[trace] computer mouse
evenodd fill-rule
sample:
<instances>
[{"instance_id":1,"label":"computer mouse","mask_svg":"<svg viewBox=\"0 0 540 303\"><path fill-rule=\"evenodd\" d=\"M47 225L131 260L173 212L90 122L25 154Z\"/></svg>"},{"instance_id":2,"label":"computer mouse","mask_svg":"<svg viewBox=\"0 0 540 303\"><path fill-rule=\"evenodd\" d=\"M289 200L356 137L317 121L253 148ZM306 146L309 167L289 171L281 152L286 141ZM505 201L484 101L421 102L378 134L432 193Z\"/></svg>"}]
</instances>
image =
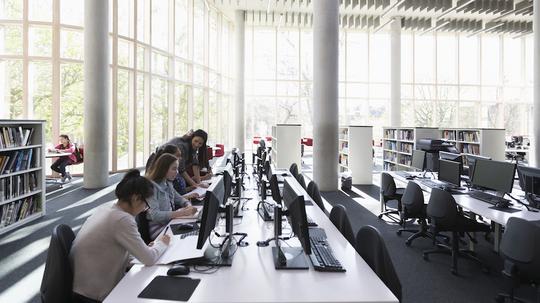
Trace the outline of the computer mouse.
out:
<instances>
[{"instance_id":1,"label":"computer mouse","mask_svg":"<svg viewBox=\"0 0 540 303\"><path fill-rule=\"evenodd\" d=\"M169 276L186 275L190 273L190 269L188 266L182 265L176 265L172 267L167 271L167 275Z\"/></svg>"},{"instance_id":2,"label":"computer mouse","mask_svg":"<svg viewBox=\"0 0 540 303\"><path fill-rule=\"evenodd\" d=\"M283 173L280 175L284 177L288 176L288 173Z\"/></svg>"},{"instance_id":3,"label":"computer mouse","mask_svg":"<svg viewBox=\"0 0 540 303\"><path fill-rule=\"evenodd\" d=\"M496 209L497 208L508 208L510 203L507 201L500 201L495 204Z\"/></svg>"},{"instance_id":4,"label":"computer mouse","mask_svg":"<svg viewBox=\"0 0 540 303\"><path fill-rule=\"evenodd\" d=\"M193 230L194 228L193 224L186 223L184 224L179 224L177 228L179 229L177 230L184 230L182 231L189 230Z\"/></svg>"},{"instance_id":5,"label":"computer mouse","mask_svg":"<svg viewBox=\"0 0 540 303\"><path fill-rule=\"evenodd\" d=\"M406 178L407 180L411 180L415 179L415 176L407 176Z\"/></svg>"}]
</instances>

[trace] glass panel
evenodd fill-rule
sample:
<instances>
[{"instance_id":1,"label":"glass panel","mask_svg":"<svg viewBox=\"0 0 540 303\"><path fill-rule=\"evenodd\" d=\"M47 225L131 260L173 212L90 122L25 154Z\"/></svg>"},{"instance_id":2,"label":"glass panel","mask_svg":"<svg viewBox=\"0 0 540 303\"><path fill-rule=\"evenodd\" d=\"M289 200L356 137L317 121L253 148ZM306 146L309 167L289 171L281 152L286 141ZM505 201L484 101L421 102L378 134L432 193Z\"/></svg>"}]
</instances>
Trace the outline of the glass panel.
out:
<instances>
[{"instance_id":1,"label":"glass panel","mask_svg":"<svg viewBox=\"0 0 540 303\"><path fill-rule=\"evenodd\" d=\"M52 14L53 10L52 5L52 0L32 0L28 2L29 6L29 20L34 21L39 21L52 22Z\"/></svg>"},{"instance_id":2,"label":"glass panel","mask_svg":"<svg viewBox=\"0 0 540 303\"><path fill-rule=\"evenodd\" d=\"M253 71L254 79L275 79L276 65L276 40L275 31L272 29L262 29L254 32L253 49Z\"/></svg>"},{"instance_id":3,"label":"glass panel","mask_svg":"<svg viewBox=\"0 0 540 303\"><path fill-rule=\"evenodd\" d=\"M126 169L130 167L129 160L128 150L129 142L129 110L131 102L132 76L131 72L122 69L118 69L117 78L117 110L115 120L117 127L117 169Z\"/></svg>"},{"instance_id":4,"label":"glass panel","mask_svg":"<svg viewBox=\"0 0 540 303\"><path fill-rule=\"evenodd\" d=\"M0 0L0 19L14 19L21 20L23 17L23 4L24 2L20 0Z\"/></svg>"},{"instance_id":5,"label":"glass panel","mask_svg":"<svg viewBox=\"0 0 540 303\"><path fill-rule=\"evenodd\" d=\"M362 98L368 98L368 86L367 84L349 83L347 86L347 97Z\"/></svg>"},{"instance_id":6,"label":"glass panel","mask_svg":"<svg viewBox=\"0 0 540 303\"><path fill-rule=\"evenodd\" d=\"M82 31L67 30L61 29L60 46L60 54L61 58L75 59L80 60L84 60L84 55L83 53L84 49L83 44L84 46L84 35Z\"/></svg>"},{"instance_id":7,"label":"glass panel","mask_svg":"<svg viewBox=\"0 0 540 303\"><path fill-rule=\"evenodd\" d=\"M133 67L133 43L129 41L121 39L118 39L118 65L123 66L129 67Z\"/></svg>"},{"instance_id":8,"label":"glass panel","mask_svg":"<svg viewBox=\"0 0 540 303\"><path fill-rule=\"evenodd\" d=\"M142 42L148 43L149 38L148 31L149 15L148 13L149 11L148 7L150 3L150 1L142 0L137 0L137 39Z\"/></svg>"},{"instance_id":9,"label":"glass panel","mask_svg":"<svg viewBox=\"0 0 540 303\"><path fill-rule=\"evenodd\" d=\"M389 99L390 97L390 86L386 84L371 84L369 87L369 94L370 98L383 99Z\"/></svg>"},{"instance_id":10,"label":"glass panel","mask_svg":"<svg viewBox=\"0 0 540 303\"><path fill-rule=\"evenodd\" d=\"M300 63L300 78L302 81L311 80L313 79L313 35L312 31L306 30L301 30L300 32L301 36L300 37L301 41L300 46L301 50Z\"/></svg>"},{"instance_id":11,"label":"glass panel","mask_svg":"<svg viewBox=\"0 0 540 303\"><path fill-rule=\"evenodd\" d=\"M458 86L440 85L437 88L438 99L441 100L458 100L458 93L459 91Z\"/></svg>"},{"instance_id":12,"label":"glass panel","mask_svg":"<svg viewBox=\"0 0 540 303\"><path fill-rule=\"evenodd\" d=\"M482 84L490 84L494 85L499 84L500 58L500 41L499 36L486 35L482 37Z\"/></svg>"},{"instance_id":13,"label":"glass panel","mask_svg":"<svg viewBox=\"0 0 540 303\"><path fill-rule=\"evenodd\" d=\"M139 70L148 71L148 67L145 61L146 61L146 48L142 46L138 45L137 48L137 55L136 53L137 59L137 69Z\"/></svg>"},{"instance_id":14,"label":"glass panel","mask_svg":"<svg viewBox=\"0 0 540 303\"><path fill-rule=\"evenodd\" d=\"M430 100L426 101L417 101L419 100L415 101L415 121L414 125L422 127L430 126L433 125L434 117L435 114L434 109L434 102Z\"/></svg>"},{"instance_id":15,"label":"glass panel","mask_svg":"<svg viewBox=\"0 0 540 303\"><path fill-rule=\"evenodd\" d=\"M455 34L437 33L437 82L445 84L452 84L457 83L457 56L458 52L457 47L457 39Z\"/></svg>"},{"instance_id":16,"label":"glass panel","mask_svg":"<svg viewBox=\"0 0 540 303\"><path fill-rule=\"evenodd\" d=\"M193 128L196 129L203 129L204 127L204 98L205 92L203 89L195 88L193 90L194 95L193 98Z\"/></svg>"},{"instance_id":17,"label":"glass panel","mask_svg":"<svg viewBox=\"0 0 540 303\"><path fill-rule=\"evenodd\" d=\"M203 1L194 1L194 33L193 31L194 38L194 51L193 58L195 62L203 64L205 61L205 41L206 37L205 14L205 9Z\"/></svg>"},{"instance_id":18,"label":"glass panel","mask_svg":"<svg viewBox=\"0 0 540 303\"><path fill-rule=\"evenodd\" d=\"M45 127L45 140L48 142L54 142L52 135L52 63L45 61L47 62L30 62L29 67L29 98L33 107L33 118L46 120Z\"/></svg>"},{"instance_id":19,"label":"glass panel","mask_svg":"<svg viewBox=\"0 0 540 303\"><path fill-rule=\"evenodd\" d=\"M145 149L144 139L144 135L146 126L144 116L147 111L146 111L144 99L145 99L145 88L146 76L142 74L138 74L137 77L136 105L136 120L134 124L136 133L136 166L139 167L145 165L147 156L143 154Z\"/></svg>"},{"instance_id":20,"label":"glass panel","mask_svg":"<svg viewBox=\"0 0 540 303\"><path fill-rule=\"evenodd\" d=\"M468 38L466 34L461 34L459 37L459 68L460 84L479 84L479 53L478 38L479 37L475 36Z\"/></svg>"},{"instance_id":21,"label":"glass panel","mask_svg":"<svg viewBox=\"0 0 540 303\"><path fill-rule=\"evenodd\" d=\"M435 116L436 120L434 124L435 126L444 127L454 127L455 123L454 121L457 117L457 102L435 102L435 108L436 114Z\"/></svg>"},{"instance_id":22,"label":"glass panel","mask_svg":"<svg viewBox=\"0 0 540 303\"><path fill-rule=\"evenodd\" d=\"M390 83L390 46L388 34L377 33L370 36L370 56L369 60L370 64L370 81L375 82L383 82Z\"/></svg>"},{"instance_id":23,"label":"glass panel","mask_svg":"<svg viewBox=\"0 0 540 303\"><path fill-rule=\"evenodd\" d=\"M522 43L523 39L514 39L511 37L504 37L504 50L503 81L504 85L510 84L511 85L520 85L523 83L522 76L522 62L526 61L523 60Z\"/></svg>"},{"instance_id":24,"label":"glass panel","mask_svg":"<svg viewBox=\"0 0 540 303\"><path fill-rule=\"evenodd\" d=\"M133 24L134 16L134 0L118 0L118 34L122 36L133 38L134 36L134 22ZM167 1L162 1L165 2Z\"/></svg>"},{"instance_id":25,"label":"glass panel","mask_svg":"<svg viewBox=\"0 0 540 303\"><path fill-rule=\"evenodd\" d=\"M465 100L478 101L479 99L479 87L463 86L461 86L460 89L460 98L461 100Z\"/></svg>"},{"instance_id":26,"label":"glass panel","mask_svg":"<svg viewBox=\"0 0 540 303\"><path fill-rule=\"evenodd\" d=\"M219 135L219 126L218 107L219 105L218 96L215 92L211 91L209 92L208 107L208 119L209 123L208 128L208 132L210 135L210 140L216 143L216 139Z\"/></svg>"},{"instance_id":27,"label":"glass panel","mask_svg":"<svg viewBox=\"0 0 540 303\"><path fill-rule=\"evenodd\" d=\"M277 96L298 96L299 94L299 89L298 82L281 81L277 83Z\"/></svg>"},{"instance_id":28,"label":"glass panel","mask_svg":"<svg viewBox=\"0 0 540 303\"><path fill-rule=\"evenodd\" d=\"M61 0L60 7L60 22L63 24L67 24L83 26L84 20L84 0Z\"/></svg>"},{"instance_id":29,"label":"glass panel","mask_svg":"<svg viewBox=\"0 0 540 303\"><path fill-rule=\"evenodd\" d=\"M188 58L188 39L189 23L188 0L176 0L175 3L176 6L175 11L175 49L176 55L184 58Z\"/></svg>"},{"instance_id":30,"label":"glass panel","mask_svg":"<svg viewBox=\"0 0 540 303\"><path fill-rule=\"evenodd\" d=\"M415 115L414 102L411 100L402 100L401 107L401 124L404 125L415 125Z\"/></svg>"},{"instance_id":31,"label":"glass panel","mask_svg":"<svg viewBox=\"0 0 540 303\"><path fill-rule=\"evenodd\" d=\"M277 75L278 79L286 79L297 80L299 77L299 34L298 30L279 30L277 38Z\"/></svg>"},{"instance_id":32,"label":"glass panel","mask_svg":"<svg viewBox=\"0 0 540 303\"><path fill-rule=\"evenodd\" d=\"M23 40L22 26L12 25L4 25L0 24L0 54L20 55L23 51Z\"/></svg>"},{"instance_id":33,"label":"glass panel","mask_svg":"<svg viewBox=\"0 0 540 303\"><path fill-rule=\"evenodd\" d=\"M23 65L22 60L4 60L0 59L0 117L10 119L19 119L23 118L23 104L22 100L23 86Z\"/></svg>"},{"instance_id":34,"label":"glass panel","mask_svg":"<svg viewBox=\"0 0 540 303\"><path fill-rule=\"evenodd\" d=\"M277 123L300 123L300 103L298 98L278 98L277 103Z\"/></svg>"},{"instance_id":35,"label":"glass panel","mask_svg":"<svg viewBox=\"0 0 540 303\"><path fill-rule=\"evenodd\" d=\"M68 134L75 141L80 142L83 137L83 128L84 96L84 79L83 64L73 63L61 64L60 69L61 75L60 100L61 104L60 109L60 132Z\"/></svg>"},{"instance_id":36,"label":"glass panel","mask_svg":"<svg viewBox=\"0 0 540 303\"><path fill-rule=\"evenodd\" d=\"M414 67L413 65L414 57L413 38L413 34L409 33L403 33L402 31L401 38L401 78L402 83L411 83L414 81L413 78ZM406 125L413 125L411 124L403 124Z\"/></svg>"},{"instance_id":37,"label":"glass panel","mask_svg":"<svg viewBox=\"0 0 540 303\"><path fill-rule=\"evenodd\" d=\"M348 32L347 37L347 81L357 81L368 82L368 34L363 32ZM311 53L313 50L311 47Z\"/></svg>"},{"instance_id":38,"label":"glass panel","mask_svg":"<svg viewBox=\"0 0 540 303\"><path fill-rule=\"evenodd\" d=\"M528 85L532 85L534 76L533 75L533 68L534 64L533 59L534 48L533 43L533 39L530 34L525 40L525 64L526 84Z\"/></svg>"},{"instance_id":39,"label":"glass panel","mask_svg":"<svg viewBox=\"0 0 540 303\"><path fill-rule=\"evenodd\" d=\"M271 135L271 127L275 124L276 112L276 107L274 98L257 97L259 98L246 98L246 102L253 106L246 107L246 134L247 138L251 138L254 136L264 136Z\"/></svg>"},{"instance_id":40,"label":"glass panel","mask_svg":"<svg viewBox=\"0 0 540 303\"><path fill-rule=\"evenodd\" d=\"M474 128L479 126L478 120L479 112L479 107L476 105L479 103L469 102L460 102L458 111L459 127L466 128Z\"/></svg>"},{"instance_id":41,"label":"glass panel","mask_svg":"<svg viewBox=\"0 0 540 303\"><path fill-rule=\"evenodd\" d=\"M204 74L205 76L205 70L202 68L198 66L194 66L193 69L193 83L197 85L205 85Z\"/></svg>"},{"instance_id":42,"label":"glass panel","mask_svg":"<svg viewBox=\"0 0 540 303\"><path fill-rule=\"evenodd\" d=\"M51 56L52 50L52 28L48 27L29 27L29 56Z\"/></svg>"},{"instance_id":43,"label":"glass panel","mask_svg":"<svg viewBox=\"0 0 540 303\"><path fill-rule=\"evenodd\" d=\"M208 62L210 69L217 70L218 66L218 49L219 51L218 43L218 39L217 30L218 24L217 15L214 11L210 11L209 30L209 42L208 51L209 53L208 58Z\"/></svg>"},{"instance_id":44,"label":"glass panel","mask_svg":"<svg viewBox=\"0 0 540 303\"><path fill-rule=\"evenodd\" d=\"M163 50L168 50L168 35L169 31L168 27L169 21L168 22L169 10L168 5L169 1L151 1L152 7L152 45Z\"/></svg>"},{"instance_id":45,"label":"glass panel","mask_svg":"<svg viewBox=\"0 0 540 303\"><path fill-rule=\"evenodd\" d=\"M182 62L177 60L175 63L175 79L183 81L189 81L188 72L188 65Z\"/></svg>"},{"instance_id":46,"label":"glass panel","mask_svg":"<svg viewBox=\"0 0 540 303\"><path fill-rule=\"evenodd\" d=\"M153 151L158 146L164 143L168 138L167 134L168 128L168 115L167 92L167 81L153 76L151 84L152 84L151 113L151 121L150 144L150 150Z\"/></svg>"},{"instance_id":47,"label":"glass panel","mask_svg":"<svg viewBox=\"0 0 540 303\"><path fill-rule=\"evenodd\" d=\"M178 84L175 88L176 89L175 94L175 123L174 128L175 126L174 133L177 135L181 135L185 134L188 130L188 101L189 87L187 86Z\"/></svg>"},{"instance_id":48,"label":"glass panel","mask_svg":"<svg viewBox=\"0 0 540 303\"><path fill-rule=\"evenodd\" d=\"M414 36L415 42L415 83L435 83L435 40L433 34L429 34L421 35L418 34Z\"/></svg>"},{"instance_id":49,"label":"glass panel","mask_svg":"<svg viewBox=\"0 0 540 303\"><path fill-rule=\"evenodd\" d=\"M168 57L156 52L152 52L152 72L160 75L167 76L168 74Z\"/></svg>"}]
</instances>

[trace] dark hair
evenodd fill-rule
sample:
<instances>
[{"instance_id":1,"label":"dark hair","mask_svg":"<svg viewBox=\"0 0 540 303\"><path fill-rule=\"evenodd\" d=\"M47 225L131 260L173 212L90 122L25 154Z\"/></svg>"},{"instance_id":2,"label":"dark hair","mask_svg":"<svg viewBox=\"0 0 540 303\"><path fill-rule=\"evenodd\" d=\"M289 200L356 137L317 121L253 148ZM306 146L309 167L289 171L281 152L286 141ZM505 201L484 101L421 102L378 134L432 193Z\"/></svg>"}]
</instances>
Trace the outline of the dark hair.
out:
<instances>
[{"instance_id":1,"label":"dark hair","mask_svg":"<svg viewBox=\"0 0 540 303\"><path fill-rule=\"evenodd\" d=\"M203 145L206 145L206 143L208 139L208 133L201 129L197 129L197 130L193 132L193 133L190 137L190 141L195 137L199 137L203 138L204 142Z\"/></svg>"},{"instance_id":2,"label":"dark hair","mask_svg":"<svg viewBox=\"0 0 540 303\"><path fill-rule=\"evenodd\" d=\"M143 199L148 198L152 196L154 192L152 183L147 179L145 177L141 176L139 170L135 169L131 169L125 174L123 178L117 186L115 190L115 194L117 198L121 201L125 201L131 205L131 199L133 195L136 195Z\"/></svg>"},{"instance_id":3,"label":"dark hair","mask_svg":"<svg viewBox=\"0 0 540 303\"><path fill-rule=\"evenodd\" d=\"M68 135L64 134L61 134L59 137L63 138L67 140L68 140L68 146L71 142L71 141Z\"/></svg>"},{"instance_id":4,"label":"dark hair","mask_svg":"<svg viewBox=\"0 0 540 303\"><path fill-rule=\"evenodd\" d=\"M154 162L150 170L147 174L147 177L151 180L156 181L160 181L164 179L165 178L171 164L178 160L178 158L172 154L164 153Z\"/></svg>"},{"instance_id":5,"label":"dark hair","mask_svg":"<svg viewBox=\"0 0 540 303\"><path fill-rule=\"evenodd\" d=\"M200 169L205 167L208 168L210 167L209 163L208 150L208 146L205 144L203 144L198 150L198 159Z\"/></svg>"},{"instance_id":6,"label":"dark hair","mask_svg":"<svg viewBox=\"0 0 540 303\"><path fill-rule=\"evenodd\" d=\"M181 153L181 151L178 147L177 145L171 144L167 144L160 146L156 151L156 152L151 155L148 160L146 166L146 170L149 171L153 168L152 167L156 161L161 155L166 154L170 154L174 155L178 152Z\"/></svg>"}]
</instances>

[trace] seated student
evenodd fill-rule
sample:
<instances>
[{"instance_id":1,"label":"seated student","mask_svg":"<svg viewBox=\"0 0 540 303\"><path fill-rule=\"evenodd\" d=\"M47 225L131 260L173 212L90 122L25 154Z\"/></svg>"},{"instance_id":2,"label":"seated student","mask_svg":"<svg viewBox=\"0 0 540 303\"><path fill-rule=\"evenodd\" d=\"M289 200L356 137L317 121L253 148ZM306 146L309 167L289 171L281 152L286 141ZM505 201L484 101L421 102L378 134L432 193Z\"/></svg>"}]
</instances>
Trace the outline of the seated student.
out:
<instances>
[{"instance_id":1,"label":"seated student","mask_svg":"<svg viewBox=\"0 0 540 303\"><path fill-rule=\"evenodd\" d=\"M58 157L56 161L51 165L51 169L56 172L61 174L62 182L73 179L69 172L66 172L66 166L70 165L77 162L77 159L74 153L76 149L69 139L68 135L63 134L59 136L59 144L52 149L48 149L49 152L66 153L70 153L70 156L64 156Z\"/></svg>"},{"instance_id":2,"label":"seated student","mask_svg":"<svg viewBox=\"0 0 540 303\"><path fill-rule=\"evenodd\" d=\"M169 244L170 239L168 235L163 235L156 241L147 246L141 237L134 217L148 207L146 200L153 195L153 187L151 182L140 175L139 171L135 169L128 172L117 186L115 191L118 201L112 205L106 205L98 208L85 222L78 233L73 243L69 256L73 272L73 290L76 301L81 302L103 301L122 278L127 269L129 255L133 256L144 264L149 266L155 264Z\"/></svg>"},{"instance_id":3,"label":"seated student","mask_svg":"<svg viewBox=\"0 0 540 303\"><path fill-rule=\"evenodd\" d=\"M178 172L178 158L171 154L164 153L158 158L152 166L150 172L147 173L147 178L152 181L154 188L154 195L148 200L150 209L147 212L147 218L149 221L149 228L150 238L154 239L167 224L172 219L190 216L196 213L197 209L192 206L190 202L179 194L173 187L172 182L175 178Z\"/></svg>"},{"instance_id":4,"label":"seated student","mask_svg":"<svg viewBox=\"0 0 540 303\"><path fill-rule=\"evenodd\" d=\"M199 164L197 154L198 149L202 146L206 144L208 138L208 134L204 130L198 129L192 133L188 133L182 137L178 137L174 138L167 143L169 144L173 144L179 147L183 158L179 165L179 169L182 175L186 181L190 186L195 186L201 184L201 180L199 168ZM192 165L193 173L193 178L188 174L187 169ZM204 187L206 185L201 185Z\"/></svg>"},{"instance_id":5,"label":"seated student","mask_svg":"<svg viewBox=\"0 0 540 303\"><path fill-rule=\"evenodd\" d=\"M199 169L201 178L201 180L208 180L212 178L213 174L211 166L209 163L208 148L206 144L204 144L204 145L200 147L197 154L198 154Z\"/></svg>"},{"instance_id":6,"label":"seated student","mask_svg":"<svg viewBox=\"0 0 540 303\"><path fill-rule=\"evenodd\" d=\"M157 158L159 158L162 154L166 153L171 154L177 157L181 162L181 153L179 149L176 145L166 144L159 147L153 157L148 159L146 171L150 171L152 166ZM197 186L187 186L185 181L179 172L175 178L172 182L174 189L186 199L197 198L198 196L197 194L185 195L189 192L195 189Z\"/></svg>"}]
</instances>

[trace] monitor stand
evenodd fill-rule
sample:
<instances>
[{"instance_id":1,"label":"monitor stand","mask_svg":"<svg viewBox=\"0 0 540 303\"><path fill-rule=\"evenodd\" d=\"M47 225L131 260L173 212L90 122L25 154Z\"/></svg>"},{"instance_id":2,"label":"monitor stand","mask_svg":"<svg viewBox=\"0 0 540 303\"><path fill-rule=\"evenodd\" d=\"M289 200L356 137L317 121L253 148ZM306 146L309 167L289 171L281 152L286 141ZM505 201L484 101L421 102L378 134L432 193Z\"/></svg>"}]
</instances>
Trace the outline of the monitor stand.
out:
<instances>
[{"instance_id":1,"label":"monitor stand","mask_svg":"<svg viewBox=\"0 0 540 303\"><path fill-rule=\"evenodd\" d=\"M300 247L282 247L278 246L276 247L272 247L272 251L275 269L296 269L305 270L309 269L309 266L302 248Z\"/></svg>"},{"instance_id":2,"label":"monitor stand","mask_svg":"<svg viewBox=\"0 0 540 303\"><path fill-rule=\"evenodd\" d=\"M233 257L235 252L238 248L236 244L232 244L230 240L226 239L223 244L217 247L214 247L210 245L207 247L204 253L204 259L198 264L204 266L220 266L228 267L232 266Z\"/></svg>"}]
</instances>

